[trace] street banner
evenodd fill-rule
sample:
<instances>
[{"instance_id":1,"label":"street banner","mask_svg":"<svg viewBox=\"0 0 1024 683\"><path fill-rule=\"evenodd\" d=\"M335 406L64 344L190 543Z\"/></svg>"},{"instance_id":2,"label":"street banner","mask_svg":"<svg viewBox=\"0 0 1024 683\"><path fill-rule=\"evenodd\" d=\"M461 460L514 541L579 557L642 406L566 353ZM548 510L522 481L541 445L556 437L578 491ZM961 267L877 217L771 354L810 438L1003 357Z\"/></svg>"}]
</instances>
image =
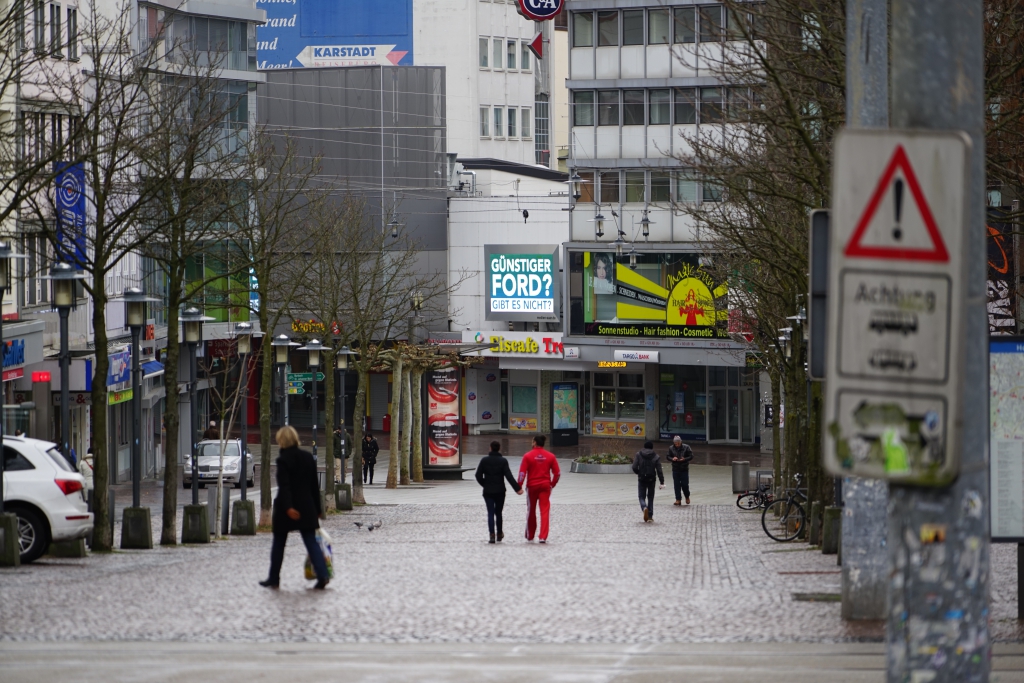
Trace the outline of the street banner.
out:
<instances>
[{"instance_id":1,"label":"street banner","mask_svg":"<svg viewBox=\"0 0 1024 683\"><path fill-rule=\"evenodd\" d=\"M55 164L56 178L55 198L58 259L73 265L76 270L82 270L87 253L86 244L86 219L85 172L83 164L68 164L59 162Z\"/></svg>"},{"instance_id":2,"label":"street banner","mask_svg":"<svg viewBox=\"0 0 1024 683\"><path fill-rule=\"evenodd\" d=\"M427 466L456 467L461 464L460 445L461 428L460 409L460 371L458 367L451 366L428 372L426 386L428 407L426 414Z\"/></svg>"}]
</instances>

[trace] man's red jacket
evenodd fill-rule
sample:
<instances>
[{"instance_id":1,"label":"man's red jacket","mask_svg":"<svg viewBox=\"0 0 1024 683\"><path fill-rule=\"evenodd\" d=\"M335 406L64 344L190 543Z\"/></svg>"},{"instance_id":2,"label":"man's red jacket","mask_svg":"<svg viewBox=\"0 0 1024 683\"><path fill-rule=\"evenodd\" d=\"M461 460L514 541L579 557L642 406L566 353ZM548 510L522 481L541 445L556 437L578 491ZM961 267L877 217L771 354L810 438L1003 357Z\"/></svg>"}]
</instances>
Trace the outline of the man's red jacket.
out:
<instances>
[{"instance_id":1,"label":"man's red jacket","mask_svg":"<svg viewBox=\"0 0 1024 683\"><path fill-rule=\"evenodd\" d=\"M521 487L525 480L527 488L536 489L553 488L560 478L560 470L555 455L541 448L534 448L523 456L518 479L518 483Z\"/></svg>"}]
</instances>

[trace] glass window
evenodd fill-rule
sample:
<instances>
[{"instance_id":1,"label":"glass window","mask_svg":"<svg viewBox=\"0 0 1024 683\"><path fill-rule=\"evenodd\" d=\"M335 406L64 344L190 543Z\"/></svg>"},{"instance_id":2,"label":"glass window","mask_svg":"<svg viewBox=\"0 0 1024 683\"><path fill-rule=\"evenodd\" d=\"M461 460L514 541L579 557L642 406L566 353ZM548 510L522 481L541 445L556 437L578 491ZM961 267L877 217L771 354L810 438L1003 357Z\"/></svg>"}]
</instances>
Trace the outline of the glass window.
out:
<instances>
[{"instance_id":1,"label":"glass window","mask_svg":"<svg viewBox=\"0 0 1024 683\"><path fill-rule=\"evenodd\" d=\"M665 44L669 43L670 28L669 9L652 9L648 11L648 44Z\"/></svg>"},{"instance_id":2,"label":"glass window","mask_svg":"<svg viewBox=\"0 0 1024 683\"><path fill-rule=\"evenodd\" d=\"M516 69L517 57L517 41L513 40L509 40L507 43L506 55L507 59L506 67L509 69Z\"/></svg>"},{"instance_id":3,"label":"glass window","mask_svg":"<svg viewBox=\"0 0 1024 683\"><path fill-rule=\"evenodd\" d=\"M644 125L645 120L644 111L644 98L645 92L642 90L623 90L623 125Z\"/></svg>"},{"instance_id":4,"label":"glass window","mask_svg":"<svg viewBox=\"0 0 1024 683\"><path fill-rule=\"evenodd\" d=\"M688 7L676 8L674 11L674 43L694 43L696 40L696 28L695 7Z\"/></svg>"},{"instance_id":5,"label":"glass window","mask_svg":"<svg viewBox=\"0 0 1024 683\"><path fill-rule=\"evenodd\" d=\"M594 44L593 31L594 21L593 12L578 12L573 14L573 47L592 47Z\"/></svg>"},{"instance_id":6,"label":"glass window","mask_svg":"<svg viewBox=\"0 0 1024 683\"><path fill-rule=\"evenodd\" d=\"M720 123L723 119L723 89L719 88L700 88L700 124Z\"/></svg>"},{"instance_id":7,"label":"glass window","mask_svg":"<svg viewBox=\"0 0 1024 683\"><path fill-rule=\"evenodd\" d=\"M688 434L692 438L704 439L706 435L706 416L707 408L705 368L693 366L664 366L660 367L660 392L663 414L660 420L661 431L671 434L680 434L686 439Z\"/></svg>"},{"instance_id":8,"label":"glass window","mask_svg":"<svg viewBox=\"0 0 1024 683\"><path fill-rule=\"evenodd\" d=\"M573 94L573 126L594 126L594 91L575 91Z\"/></svg>"},{"instance_id":9,"label":"glass window","mask_svg":"<svg viewBox=\"0 0 1024 683\"><path fill-rule=\"evenodd\" d=\"M63 44L62 37L62 23L61 8L59 4L50 4L50 49L55 57L62 57L62 48Z\"/></svg>"},{"instance_id":10,"label":"glass window","mask_svg":"<svg viewBox=\"0 0 1024 683\"><path fill-rule=\"evenodd\" d=\"M77 20L77 8L69 8L67 11L67 31L68 57L73 60L78 59L79 55L79 46Z\"/></svg>"},{"instance_id":11,"label":"glass window","mask_svg":"<svg viewBox=\"0 0 1024 683\"><path fill-rule=\"evenodd\" d=\"M530 70L531 54L528 41L522 41L521 45L520 62L520 68L523 70Z\"/></svg>"},{"instance_id":12,"label":"glass window","mask_svg":"<svg viewBox=\"0 0 1024 683\"><path fill-rule=\"evenodd\" d=\"M722 11L722 6L718 5L709 5L700 8L700 38L701 42L710 42L721 41L723 34Z\"/></svg>"},{"instance_id":13,"label":"glass window","mask_svg":"<svg viewBox=\"0 0 1024 683\"><path fill-rule=\"evenodd\" d=\"M528 108L523 108L521 111L520 127L521 125L521 135L523 138L527 138L531 137L531 110Z\"/></svg>"},{"instance_id":14,"label":"glass window","mask_svg":"<svg viewBox=\"0 0 1024 683\"><path fill-rule=\"evenodd\" d=\"M605 418L615 418L617 415L616 390L613 388L595 388L595 416Z\"/></svg>"},{"instance_id":15,"label":"glass window","mask_svg":"<svg viewBox=\"0 0 1024 683\"><path fill-rule=\"evenodd\" d=\"M644 10L627 10L622 12L623 32L623 45L644 45Z\"/></svg>"},{"instance_id":16,"label":"glass window","mask_svg":"<svg viewBox=\"0 0 1024 683\"><path fill-rule=\"evenodd\" d=\"M590 172L579 172L579 175L582 181L580 184L580 199L576 202L593 203L594 201L595 186L594 182L595 178L594 173Z\"/></svg>"},{"instance_id":17,"label":"glass window","mask_svg":"<svg viewBox=\"0 0 1024 683\"><path fill-rule=\"evenodd\" d=\"M674 122L677 124L695 124L697 121L696 93L694 88L675 88L675 117Z\"/></svg>"},{"instance_id":18,"label":"glass window","mask_svg":"<svg viewBox=\"0 0 1024 683\"><path fill-rule=\"evenodd\" d=\"M619 13L616 11L608 11L604 12L598 12L598 46L617 46L619 43Z\"/></svg>"},{"instance_id":19,"label":"glass window","mask_svg":"<svg viewBox=\"0 0 1024 683\"><path fill-rule=\"evenodd\" d=\"M606 172L600 174L601 186L601 203L610 204L618 204L620 196L620 178L619 174L616 170L615 172Z\"/></svg>"},{"instance_id":20,"label":"glass window","mask_svg":"<svg viewBox=\"0 0 1024 683\"><path fill-rule=\"evenodd\" d=\"M744 40L744 33L750 29L746 25L746 11L738 12L729 8L726 12L726 24L725 31L727 40Z\"/></svg>"},{"instance_id":21,"label":"glass window","mask_svg":"<svg viewBox=\"0 0 1024 683\"><path fill-rule=\"evenodd\" d=\"M619 90L598 91L598 125L619 125Z\"/></svg>"},{"instance_id":22,"label":"glass window","mask_svg":"<svg viewBox=\"0 0 1024 683\"><path fill-rule=\"evenodd\" d=\"M626 194L625 201L628 203L643 203L645 200L645 172L641 171L627 171L625 174L625 184Z\"/></svg>"},{"instance_id":23,"label":"glass window","mask_svg":"<svg viewBox=\"0 0 1024 683\"><path fill-rule=\"evenodd\" d=\"M721 202L723 199L724 190L721 184L712 181L704 180L702 183L702 202Z\"/></svg>"},{"instance_id":24,"label":"glass window","mask_svg":"<svg viewBox=\"0 0 1024 683\"><path fill-rule=\"evenodd\" d=\"M664 90L653 90L649 91L650 104L649 113L649 125L667 125L671 123L670 109L671 111L670 91L666 89Z\"/></svg>"},{"instance_id":25,"label":"glass window","mask_svg":"<svg viewBox=\"0 0 1024 683\"><path fill-rule=\"evenodd\" d=\"M514 385L510 387L511 393L511 412L515 414L537 414L537 386L516 386Z\"/></svg>"},{"instance_id":26,"label":"glass window","mask_svg":"<svg viewBox=\"0 0 1024 683\"><path fill-rule=\"evenodd\" d=\"M615 374L606 372L602 373L595 372L593 375L594 385L604 387L615 387Z\"/></svg>"},{"instance_id":27,"label":"glass window","mask_svg":"<svg viewBox=\"0 0 1024 683\"><path fill-rule=\"evenodd\" d=\"M492 41L492 63L494 69L500 69L502 66L503 52L503 40L500 38L494 38Z\"/></svg>"},{"instance_id":28,"label":"glass window","mask_svg":"<svg viewBox=\"0 0 1024 683\"><path fill-rule=\"evenodd\" d=\"M653 203L661 202L666 203L670 202L670 175L666 172L659 172L651 171L651 184L650 201Z\"/></svg>"},{"instance_id":29,"label":"glass window","mask_svg":"<svg viewBox=\"0 0 1024 683\"><path fill-rule=\"evenodd\" d=\"M494 131L495 136L500 137L502 134L504 129L503 118L503 110L500 106L493 109Z\"/></svg>"},{"instance_id":30,"label":"glass window","mask_svg":"<svg viewBox=\"0 0 1024 683\"><path fill-rule=\"evenodd\" d=\"M36 469L27 458L18 451L10 447L3 447L4 469L6 472L31 470Z\"/></svg>"},{"instance_id":31,"label":"glass window","mask_svg":"<svg viewBox=\"0 0 1024 683\"><path fill-rule=\"evenodd\" d=\"M727 382L727 368L723 367L713 367L709 367L709 380L710 386L726 386Z\"/></svg>"},{"instance_id":32,"label":"glass window","mask_svg":"<svg viewBox=\"0 0 1024 683\"><path fill-rule=\"evenodd\" d=\"M697 200L697 181L695 175L691 172L685 171L677 175L676 190L676 202L695 203Z\"/></svg>"},{"instance_id":33,"label":"glass window","mask_svg":"<svg viewBox=\"0 0 1024 683\"><path fill-rule=\"evenodd\" d=\"M489 127L490 114L489 107L480 107L480 135L487 138L490 134Z\"/></svg>"},{"instance_id":34,"label":"glass window","mask_svg":"<svg viewBox=\"0 0 1024 683\"><path fill-rule=\"evenodd\" d=\"M489 66L489 38L479 38L479 67L485 68Z\"/></svg>"},{"instance_id":35,"label":"glass window","mask_svg":"<svg viewBox=\"0 0 1024 683\"><path fill-rule=\"evenodd\" d=\"M639 388L643 388L643 373L618 373L618 387Z\"/></svg>"},{"instance_id":36,"label":"glass window","mask_svg":"<svg viewBox=\"0 0 1024 683\"><path fill-rule=\"evenodd\" d=\"M750 104L747 88L729 88L726 90L727 100L726 114L729 120L735 121L746 120Z\"/></svg>"},{"instance_id":37,"label":"glass window","mask_svg":"<svg viewBox=\"0 0 1024 683\"><path fill-rule=\"evenodd\" d=\"M516 108L508 108L508 137L518 137L517 126L517 114L518 112Z\"/></svg>"},{"instance_id":38,"label":"glass window","mask_svg":"<svg viewBox=\"0 0 1024 683\"><path fill-rule=\"evenodd\" d=\"M643 389L626 389L620 388L618 392L619 413L617 417L622 418L642 419L645 415L645 398Z\"/></svg>"}]
</instances>

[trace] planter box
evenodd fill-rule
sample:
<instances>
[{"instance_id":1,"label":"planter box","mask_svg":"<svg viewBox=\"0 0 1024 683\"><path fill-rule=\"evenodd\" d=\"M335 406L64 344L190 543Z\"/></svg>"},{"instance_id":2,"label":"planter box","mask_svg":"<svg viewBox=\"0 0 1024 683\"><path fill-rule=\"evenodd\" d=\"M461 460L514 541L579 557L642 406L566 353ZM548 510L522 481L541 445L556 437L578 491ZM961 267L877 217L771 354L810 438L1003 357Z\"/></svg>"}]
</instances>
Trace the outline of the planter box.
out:
<instances>
[{"instance_id":1,"label":"planter box","mask_svg":"<svg viewBox=\"0 0 1024 683\"><path fill-rule=\"evenodd\" d=\"M620 465L586 464L573 461L571 465L571 472L578 473L601 474L633 474L632 468L632 464Z\"/></svg>"}]
</instances>

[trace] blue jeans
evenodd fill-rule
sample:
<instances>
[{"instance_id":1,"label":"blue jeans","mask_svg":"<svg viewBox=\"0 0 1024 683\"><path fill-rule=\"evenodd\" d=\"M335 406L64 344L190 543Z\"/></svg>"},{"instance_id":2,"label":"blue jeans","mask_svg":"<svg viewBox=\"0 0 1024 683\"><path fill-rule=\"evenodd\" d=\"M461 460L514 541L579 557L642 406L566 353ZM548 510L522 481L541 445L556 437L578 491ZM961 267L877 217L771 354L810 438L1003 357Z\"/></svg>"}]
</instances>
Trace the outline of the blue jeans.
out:
<instances>
[{"instance_id":1,"label":"blue jeans","mask_svg":"<svg viewBox=\"0 0 1024 683\"><path fill-rule=\"evenodd\" d=\"M657 480L653 479L649 480L638 479L638 496L641 509L646 509L653 518L653 506L655 491Z\"/></svg>"},{"instance_id":2,"label":"blue jeans","mask_svg":"<svg viewBox=\"0 0 1024 683\"><path fill-rule=\"evenodd\" d=\"M488 526L490 534L501 534L503 526L502 523L502 515L505 498L505 494L487 494L483 494L488 514Z\"/></svg>"},{"instance_id":3,"label":"blue jeans","mask_svg":"<svg viewBox=\"0 0 1024 683\"><path fill-rule=\"evenodd\" d=\"M325 559L322 551L316 540L316 530L299 531L318 579L326 581L329 577ZM273 534L270 571L268 579L271 583L278 584L280 580L280 571L284 555L284 551L288 536L288 532L275 532Z\"/></svg>"}]
</instances>

